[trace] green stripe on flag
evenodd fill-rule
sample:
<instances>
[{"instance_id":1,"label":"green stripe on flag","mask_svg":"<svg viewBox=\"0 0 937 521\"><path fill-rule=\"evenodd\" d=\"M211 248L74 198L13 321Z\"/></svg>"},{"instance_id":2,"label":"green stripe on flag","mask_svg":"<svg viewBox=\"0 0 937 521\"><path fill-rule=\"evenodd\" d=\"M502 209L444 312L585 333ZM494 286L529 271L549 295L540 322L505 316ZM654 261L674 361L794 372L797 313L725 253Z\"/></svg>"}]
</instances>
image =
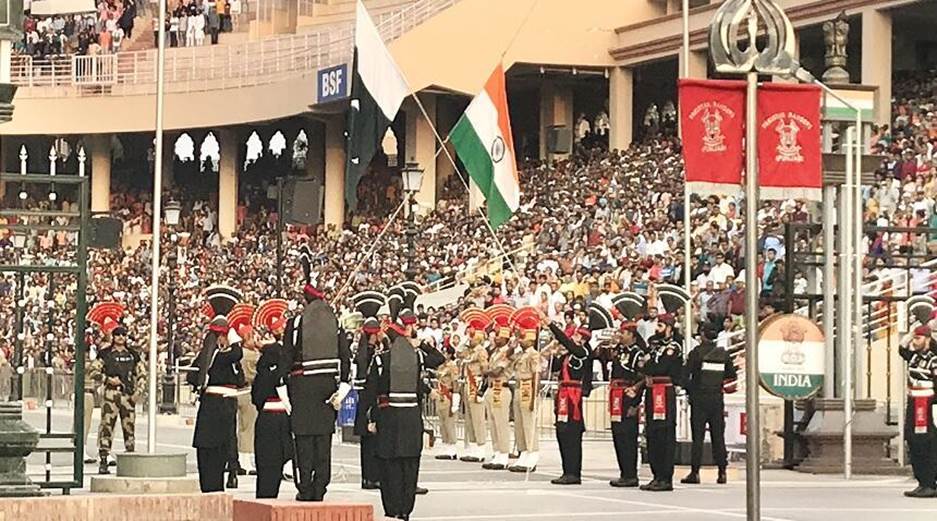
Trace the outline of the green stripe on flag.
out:
<instances>
[{"instance_id":1,"label":"green stripe on flag","mask_svg":"<svg viewBox=\"0 0 937 521\"><path fill-rule=\"evenodd\" d=\"M450 138L460 159L471 177L485 197L488 210L488 219L492 227L496 228L511 218L512 211L498 190L493 180L494 174L492 161L487 149L478 137L468 118L462 117L452 130Z\"/></svg>"}]
</instances>

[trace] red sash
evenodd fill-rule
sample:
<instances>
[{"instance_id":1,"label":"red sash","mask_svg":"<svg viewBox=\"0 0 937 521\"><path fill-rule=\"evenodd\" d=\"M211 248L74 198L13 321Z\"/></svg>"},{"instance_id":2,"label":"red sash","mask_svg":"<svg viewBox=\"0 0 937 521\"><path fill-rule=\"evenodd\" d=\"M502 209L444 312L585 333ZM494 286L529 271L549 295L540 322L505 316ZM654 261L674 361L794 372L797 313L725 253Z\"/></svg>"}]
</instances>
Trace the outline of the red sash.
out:
<instances>
[{"instance_id":1,"label":"red sash","mask_svg":"<svg viewBox=\"0 0 937 521\"><path fill-rule=\"evenodd\" d=\"M652 407L652 414L651 419L655 421L662 421L667 419L668 412L667 401L667 389L673 385L669 378L651 378L651 385Z\"/></svg>"},{"instance_id":2,"label":"red sash","mask_svg":"<svg viewBox=\"0 0 937 521\"><path fill-rule=\"evenodd\" d=\"M624 380L612 380L609 384L609 411L611 422L621 422L624 415L623 411L624 393Z\"/></svg>"},{"instance_id":3,"label":"red sash","mask_svg":"<svg viewBox=\"0 0 937 521\"><path fill-rule=\"evenodd\" d=\"M581 382L577 380L572 380L569 373L569 356L564 360L561 372L561 377L557 399L557 422L566 423L570 421L570 409L572 409L572 421L578 422L582 422L582 414L581 407L582 393Z\"/></svg>"},{"instance_id":4,"label":"red sash","mask_svg":"<svg viewBox=\"0 0 937 521\"><path fill-rule=\"evenodd\" d=\"M912 396L914 416L914 434L925 434L928 432L929 428L928 422L930 403L932 395L926 395L922 396Z\"/></svg>"}]
</instances>

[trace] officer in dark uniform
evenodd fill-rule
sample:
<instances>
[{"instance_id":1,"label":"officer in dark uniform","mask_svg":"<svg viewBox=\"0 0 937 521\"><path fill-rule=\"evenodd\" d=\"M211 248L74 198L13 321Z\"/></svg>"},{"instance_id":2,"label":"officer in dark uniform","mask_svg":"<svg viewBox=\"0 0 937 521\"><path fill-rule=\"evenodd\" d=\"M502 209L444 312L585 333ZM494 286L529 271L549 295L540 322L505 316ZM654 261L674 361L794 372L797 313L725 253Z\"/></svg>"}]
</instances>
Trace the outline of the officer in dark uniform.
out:
<instances>
[{"instance_id":1,"label":"officer in dark uniform","mask_svg":"<svg viewBox=\"0 0 937 521\"><path fill-rule=\"evenodd\" d=\"M912 337L903 339L899 354L908 364L908 397L905 417L904 434L908 444L910 459L914 477L919 485L913 490L904 492L905 497L920 498L937 498L937 420L934 409L937 404L935 397L935 387L937 387L937 345L928 326L922 325L915 328Z\"/></svg>"},{"instance_id":2,"label":"officer in dark uniform","mask_svg":"<svg viewBox=\"0 0 937 521\"><path fill-rule=\"evenodd\" d=\"M730 356L724 348L716 346L715 342L722 327L722 317L717 317L700 324L701 342L687 357L685 386L691 407L691 423L692 439L691 472L680 482L686 484L700 484L699 470L701 466L704 441L707 424L709 428L714 463L718 466L717 484L726 484L727 453L725 443L725 423L724 388L735 381L737 377L736 369Z\"/></svg>"},{"instance_id":3,"label":"officer in dark uniform","mask_svg":"<svg viewBox=\"0 0 937 521\"><path fill-rule=\"evenodd\" d=\"M646 348L643 338L637 332L637 323L629 321L621 323L619 340L610 353L609 407L613 440L620 473L620 478L610 481L612 487L637 487L639 483L637 471L639 417L638 413L642 399L642 392L644 385L643 367L645 362Z\"/></svg>"},{"instance_id":4,"label":"officer in dark uniform","mask_svg":"<svg viewBox=\"0 0 937 521\"><path fill-rule=\"evenodd\" d=\"M647 452L654 480L649 483L641 486L641 490L654 491L672 491L675 453L676 447L676 393L675 386L680 385L683 370L682 347L674 337L673 331L675 322L673 315L665 314L658 318L656 333L648 340L649 350L644 369L645 379L645 405Z\"/></svg>"},{"instance_id":5,"label":"officer in dark uniform","mask_svg":"<svg viewBox=\"0 0 937 521\"><path fill-rule=\"evenodd\" d=\"M273 338L261 345L261 354L257 364L257 372L251 388L251 402L259 410L255 423L254 449L257 471L256 498L278 498L283 466L293 458L293 439L290 430L290 405L286 391L286 380L292 360L285 358L281 342L286 320L283 314L286 304L284 300L272 299L261 304L254 313L254 328L267 330Z\"/></svg>"},{"instance_id":6,"label":"officer in dark uniform","mask_svg":"<svg viewBox=\"0 0 937 521\"><path fill-rule=\"evenodd\" d=\"M376 456L374 434L369 431L367 412L374 405L376 398L366 386L369 369L375 354L384 351L386 344L386 336L382 334L380 323L376 318L380 309L386 302L386 297L380 292L366 291L353 296L355 307L365 319L360 329L355 356L353 387L357 393L358 399L355 418L354 432L359 438L361 474L361 488L367 490L380 488L380 464Z\"/></svg>"},{"instance_id":7,"label":"officer in dark uniform","mask_svg":"<svg viewBox=\"0 0 937 521\"><path fill-rule=\"evenodd\" d=\"M146 380L146 371L139 355L127 347L127 329L119 324L111 333L111 346L99 354L95 362L96 368L91 368L91 372L102 374L104 385L101 419L98 439L99 451L99 474L109 474L108 459L111 449L115 422L120 417L126 452L135 452L135 413L136 397Z\"/></svg>"},{"instance_id":8,"label":"officer in dark uniform","mask_svg":"<svg viewBox=\"0 0 937 521\"><path fill-rule=\"evenodd\" d=\"M201 349L195 361L198 371L189 373L187 379L199 394L199 405L196 420L193 445L197 450L197 459L201 492L216 492L224 490L224 473L231 454L232 433L236 429L237 401L237 388L242 380L240 362L242 355L241 340L233 330L229 329L227 319L222 315L216 315L211 321ZM235 471L230 471L236 481Z\"/></svg>"},{"instance_id":9,"label":"officer in dark uniform","mask_svg":"<svg viewBox=\"0 0 937 521\"><path fill-rule=\"evenodd\" d=\"M284 348L293 362L288 384L289 398L292 406L291 425L296 447L296 461L299 472L297 501L323 501L331 476L331 441L335 428L336 416L342 401L351 389L350 378L350 353L346 335L340 327L331 307L324 299L324 294L313 285L314 278L311 269L312 255L307 246L303 245L300 259L306 278L304 289L305 306L301 314L288 322L284 336Z\"/></svg>"},{"instance_id":10,"label":"officer in dark uniform","mask_svg":"<svg viewBox=\"0 0 937 521\"><path fill-rule=\"evenodd\" d=\"M387 333L390 344L389 350L375 355L367 381L368 392L376 396L376 403L368 410L369 428L376 436L376 453L382 465L381 496L386 517L408 520L414 507L424 432L421 409L426 392L421 381L421 375L425 369L434 369L446 361L444 356L426 343L417 341L414 327L418 318L409 310L403 310L399 316L399 321L391 321ZM396 315L397 301L389 299L392 317Z\"/></svg>"},{"instance_id":11,"label":"officer in dark uniform","mask_svg":"<svg viewBox=\"0 0 937 521\"><path fill-rule=\"evenodd\" d=\"M556 485L581 485L582 455L582 435L585 429L583 413L583 399L590 394L592 382L592 355L588 343L591 338L590 328L569 326L565 331L541 313L541 317L562 349L554 350L551 367L551 372L559 372L559 383L554 405L556 435L559 446L563 471L563 475L550 481Z\"/></svg>"}]
</instances>

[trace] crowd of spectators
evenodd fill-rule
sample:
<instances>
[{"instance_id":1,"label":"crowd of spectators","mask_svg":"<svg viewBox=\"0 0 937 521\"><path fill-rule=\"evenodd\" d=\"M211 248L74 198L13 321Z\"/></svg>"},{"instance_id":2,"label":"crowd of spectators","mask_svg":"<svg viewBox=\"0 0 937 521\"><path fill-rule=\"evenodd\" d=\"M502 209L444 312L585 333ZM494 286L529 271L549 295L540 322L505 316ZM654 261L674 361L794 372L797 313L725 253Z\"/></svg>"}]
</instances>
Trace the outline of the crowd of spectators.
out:
<instances>
[{"instance_id":1,"label":"crowd of spectators","mask_svg":"<svg viewBox=\"0 0 937 521\"><path fill-rule=\"evenodd\" d=\"M201 291L213 283L229 284L241 290L250 304L278 295L297 301L302 283L296 258L299 245L307 242L319 256L315 265L318 286L334 301L341 316L349 311L349 297L362 289L382 290L404 279L409 270L428 292L458 283L469 287L454 303L418 308L424 334L440 341L463 306L500 303L538 306L551 317L565 322L584 320L588 304L626 290L646 295L650 306L644 321L646 332L658 312L670 311L680 317L683 309L656 298L656 287L664 282L685 286L689 277L694 317L704 314L724 315L726 333L739 329L744 306L744 202L736 196L693 197L690 212L692 250L690 274L684 273L683 180L679 142L658 123L654 136L623 151L581 147L573 156L551 163L531 162L521 166L522 200L518 213L492 236L479 213L470 211L468 194L457 176L445 182L437 207L417 219L416 252L411 264L407 251L406 218L387 221L403 197L398 183L366 177L358 191L363 210L349 218L345 227L287 227L282 291L277 291L275 204L266 199L266 186L242 187L237 236L227 242L218 237L216 204L186 197L183 191L165 194L183 202L182 224L164 233L162 247L176 251L177 269L170 271L165 254L161 272L160 351L166 353L169 299L176 306L174 343L177 356L197 350L203 326ZM934 76L897 80L894 126L877 129L871 145L886 157L877 173L878 185L865 187L866 221L871 225L934 226L937 185L934 164ZM819 276L817 267L784 265L787 248L807 251L818 246L817 234L794 235L795 244L785 244L785 224L817 222L820 212L813 202L764 200L759 206L758 287L763 316L783 309L791 291L797 296L810 292L808 281ZM128 251L93 250L90 257L89 302L114 299L125 304L132 342L143 348L148 340L151 245L146 241ZM35 275L27 284L24 346L27 365L70 364L76 280L66 275L56 276L52 308L48 308L46 276ZM898 259L932 255L928 233L868 233L863 247L867 257L865 281L885 280ZM114 194L111 208L129 224L147 232L153 217L147 194L127 190ZM62 231L35 238L31 247L40 263L62 256L57 251L74 237ZM0 352L9 353L15 339L15 313L0 313ZM15 276L0 276L0 309L14 310ZM47 332L55 332L54 352L59 362L45 358ZM0 256L12 256L12 237L0 235ZM915 291L931 291L926 275L914 285Z\"/></svg>"},{"instance_id":2,"label":"crowd of spectators","mask_svg":"<svg viewBox=\"0 0 937 521\"><path fill-rule=\"evenodd\" d=\"M43 59L61 55L91 55L118 52L124 44L132 35L137 11L135 0L101 0L97 5L97 12L48 16L34 16L28 13L23 22L23 38L16 48L17 52Z\"/></svg>"}]
</instances>

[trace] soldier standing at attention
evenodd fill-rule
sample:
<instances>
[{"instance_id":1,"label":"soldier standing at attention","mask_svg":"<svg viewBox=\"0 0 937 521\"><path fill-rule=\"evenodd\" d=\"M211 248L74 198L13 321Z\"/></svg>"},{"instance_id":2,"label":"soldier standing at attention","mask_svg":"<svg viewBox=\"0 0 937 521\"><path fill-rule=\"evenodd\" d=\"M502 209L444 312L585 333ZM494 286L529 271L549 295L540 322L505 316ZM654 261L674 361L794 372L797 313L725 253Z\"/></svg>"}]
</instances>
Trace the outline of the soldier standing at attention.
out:
<instances>
[{"instance_id":1,"label":"soldier standing at attention","mask_svg":"<svg viewBox=\"0 0 937 521\"><path fill-rule=\"evenodd\" d=\"M114 425L120 417L126 452L135 452L135 407L139 390L145 385L146 377L145 368L139 355L127 348L127 330L122 326L117 326L111 333L112 340L111 347L99 354L97 362L104 380L101 422L98 438L99 450L99 474L109 474L108 465L108 457L111 451Z\"/></svg>"},{"instance_id":2,"label":"soldier standing at attention","mask_svg":"<svg viewBox=\"0 0 937 521\"><path fill-rule=\"evenodd\" d=\"M672 491L675 453L676 447L676 394L675 385L679 385L683 370L682 347L674 337L673 330L675 321L672 315L666 314L659 317L656 332L649 340L649 354L644 369L646 390L645 397L646 433L648 457L654 479L650 483L640 486L641 490L652 491Z\"/></svg>"},{"instance_id":3,"label":"soldier standing at attention","mask_svg":"<svg viewBox=\"0 0 937 521\"><path fill-rule=\"evenodd\" d=\"M539 410L539 377L541 366L541 356L537 349L540 319L535 308L528 307L518 309L511 318L520 335L519 353L514 360L514 368L516 385L514 401L515 439L520 455L516 463L508 468L513 472L532 472L536 469L539 459L539 435L536 425L536 415Z\"/></svg>"},{"instance_id":4,"label":"soldier standing at attention","mask_svg":"<svg viewBox=\"0 0 937 521\"><path fill-rule=\"evenodd\" d=\"M913 490L904 492L905 497L918 498L937 498L937 417L935 417L935 384L937 384L937 345L928 326L924 325L916 327L911 338L903 340L898 354L908 363L908 397L905 418L904 435L908 443L909 455L914 477L919 485Z\"/></svg>"},{"instance_id":5,"label":"soldier standing at attention","mask_svg":"<svg viewBox=\"0 0 937 521\"><path fill-rule=\"evenodd\" d=\"M727 385L732 385L737 377L736 369L731 358L725 349L714 344L723 326L720 318L702 323L700 329L702 342L688 354L686 368L686 388L691 408L692 449L691 456L691 472L680 482L686 484L700 484L699 473L707 424L709 429L714 461L718 468L717 484L726 484L727 453L725 443L725 419L724 390Z\"/></svg>"},{"instance_id":6,"label":"soldier standing at attention","mask_svg":"<svg viewBox=\"0 0 937 521\"><path fill-rule=\"evenodd\" d=\"M238 475L256 475L255 464L254 441L257 412L253 404L249 393L238 394L237 401L238 412L237 447L238 464L236 470ZM259 346L251 323L255 310L252 306L245 304L238 304L231 312L228 317L230 327L235 330L242 339L242 359L240 363L243 373L245 386L250 387L254 380L260 355Z\"/></svg>"},{"instance_id":7,"label":"soldier standing at attention","mask_svg":"<svg viewBox=\"0 0 937 521\"><path fill-rule=\"evenodd\" d=\"M511 448L509 419L511 407L512 393L508 383L513 374L513 362L512 358L514 347L511 343L512 331L510 324L510 314L505 313L492 322L495 326L495 335L488 368L486 372L487 382L487 390L485 394L486 409L494 452L494 456L491 461L482 465L485 470L505 470L509 464L509 455Z\"/></svg>"},{"instance_id":8,"label":"soldier standing at attention","mask_svg":"<svg viewBox=\"0 0 937 521\"><path fill-rule=\"evenodd\" d=\"M353 388L357 393L358 399L355 415L354 432L359 438L359 452L361 471L361 488L367 490L375 490L380 488L380 465L375 453L376 445L374 434L368 430L367 410L372 406L376 397L369 393L365 385L370 366L377 354L385 349L386 338L381 329L381 325L377 318L378 311L386 302L386 297L381 293L373 291L365 291L356 295L352 299L355 304L355 309L365 318L358 333L353 370L354 376L352 380Z\"/></svg>"},{"instance_id":9,"label":"soldier standing at attention","mask_svg":"<svg viewBox=\"0 0 937 521\"><path fill-rule=\"evenodd\" d=\"M457 439L456 428L456 421L461 399L457 386L459 371L455 358L455 346L459 344L461 338L455 333L449 337L449 347L444 349L442 353L445 357L446 361L435 370L437 386L432 392L432 396L435 401L437 414L439 420L442 443L441 452L434 457L438 460L457 460L457 452L456 443Z\"/></svg>"},{"instance_id":10,"label":"soldier standing at attention","mask_svg":"<svg viewBox=\"0 0 937 521\"><path fill-rule=\"evenodd\" d=\"M286 300L271 299L258 306L253 318L254 328L269 331L272 337L262 342L261 351L251 389L251 400L257 411L254 441L257 474L256 498L277 498L283 475L282 468L293 456L293 441L290 429L290 404L288 400L285 380L288 374L291 361L284 359L281 341L286 320L283 314L287 307Z\"/></svg>"},{"instance_id":11,"label":"soldier standing at attention","mask_svg":"<svg viewBox=\"0 0 937 521\"><path fill-rule=\"evenodd\" d=\"M102 371L103 365L99 358L99 354L107 350L110 346L113 331L120 325L120 320L124 313L124 306L117 302L110 301L108 302L99 302L90 309L86 317L89 322L97 325L102 335L101 341L92 349L91 347L94 343L91 335L86 335L86 345L90 347L85 352L84 400L84 422L83 436L85 451L84 463L91 464L98 462L97 454L93 452L93 448L88 446L88 437L90 433L96 396L104 378Z\"/></svg>"},{"instance_id":12,"label":"soldier standing at attention","mask_svg":"<svg viewBox=\"0 0 937 521\"><path fill-rule=\"evenodd\" d=\"M311 270L312 255L307 245L302 246L300 259L306 279L303 289L305 304L301 314L288 322L284 336L284 348L293 362L288 384L289 398L292 405L291 424L296 446L296 461L299 472L297 501L322 502L331 479L331 443L338 411L342 402L351 389L350 353L347 338L325 296L313 283L315 278Z\"/></svg>"},{"instance_id":13,"label":"soldier standing at attention","mask_svg":"<svg viewBox=\"0 0 937 521\"><path fill-rule=\"evenodd\" d=\"M637 468L639 421L638 411L642 400L641 392L644 385L643 367L645 363L644 341L638 332L636 322L625 322L621 325L619 341L612 349L609 389L609 409L613 441L620 473L619 479L610 481L612 487L639 487Z\"/></svg>"},{"instance_id":14,"label":"soldier standing at attention","mask_svg":"<svg viewBox=\"0 0 937 521\"><path fill-rule=\"evenodd\" d=\"M469 446L460 461L480 463L484 461L487 440L486 433L486 410L482 393L484 373L488 370L489 358L485 345L485 331L491 320L482 309L470 308L462 312L460 318L466 323L468 330L468 348L461 353L461 363L464 382L462 400L465 406L465 423L471 425L472 438L474 443Z\"/></svg>"}]
</instances>

